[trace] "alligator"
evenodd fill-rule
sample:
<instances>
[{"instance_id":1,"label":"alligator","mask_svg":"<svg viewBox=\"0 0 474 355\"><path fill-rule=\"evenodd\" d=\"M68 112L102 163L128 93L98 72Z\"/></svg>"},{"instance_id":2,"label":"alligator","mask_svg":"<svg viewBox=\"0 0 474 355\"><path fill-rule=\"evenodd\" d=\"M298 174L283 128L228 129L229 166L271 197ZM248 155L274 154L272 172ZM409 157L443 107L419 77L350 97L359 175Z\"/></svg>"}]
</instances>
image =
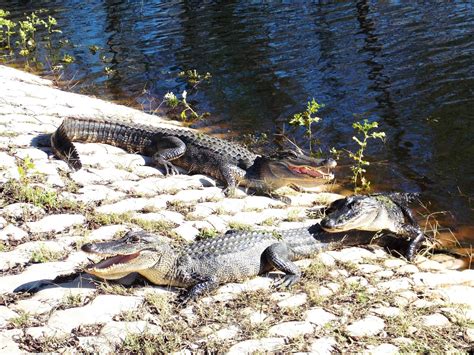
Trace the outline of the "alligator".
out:
<instances>
[{"instance_id":1,"label":"alligator","mask_svg":"<svg viewBox=\"0 0 474 355\"><path fill-rule=\"evenodd\" d=\"M411 261L420 245L426 238L419 225L415 220L411 211L407 206L415 198L419 195L415 193L377 193L368 195L355 195L333 201L325 211L326 215L320 222L321 226L326 232L335 233L339 233L355 229L369 231L389 231L394 233L400 237L404 237L410 239L405 255L406 259Z\"/></svg>"},{"instance_id":2,"label":"alligator","mask_svg":"<svg viewBox=\"0 0 474 355\"><path fill-rule=\"evenodd\" d=\"M329 171L337 165L333 159L316 159L291 151L272 156L260 156L235 143L184 128L162 127L96 119L66 118L51 136L51 145L53 153L68 164L75 172L83 167L78 153L72 141L104 143L122 148L131 153L138 153L151 156L153 164L164 169L166 175L179 173L176 167L180 167L191 173L195 172L209 175L225 183L225 194L232 194L236 186L240 185L268 193L284 186L311 187L330 182L335 176Z\"/></svg>"},{"instance_id":3,"label":"alligator","mask_svg":"<svg viewBox=\"0 0 474 355\"><path fill-rule=\"evenodd\" d=\"M137 273L156 285L175 286L189 289L181 300L186 302L214 289L224 283L237 281L276 269L285 273L284 277L275 283L277 287L289 287L300 280L301 271L293 261L304 258L310 257L319 251L326 250L338 244L349 245L370 244L375 235L373 232L359 231L344 233L326 233L318 223L308 227L270 232L260 231L252 231L246 232L234 231L218 237L198 241L178 247L167 238L145 232L129 232L119 240L84 244L81 249L86 253L97 254L106 259L85 268L86 272L102 279L117 280L123 279ZM389 237L399 242L400 238L387 235L387 239L379 238L390 245Z\"/></svg>"}]
</instances>

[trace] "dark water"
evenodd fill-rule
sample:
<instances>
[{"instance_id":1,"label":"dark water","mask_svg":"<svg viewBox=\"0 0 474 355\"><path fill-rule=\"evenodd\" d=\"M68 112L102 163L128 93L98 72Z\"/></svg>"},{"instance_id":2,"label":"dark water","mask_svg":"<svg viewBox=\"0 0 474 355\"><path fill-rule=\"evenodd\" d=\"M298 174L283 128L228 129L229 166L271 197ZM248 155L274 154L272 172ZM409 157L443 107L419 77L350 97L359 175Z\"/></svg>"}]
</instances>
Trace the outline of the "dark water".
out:
<instances>
[{"instance_id":1,"label":"dark water","mask_svg":"<svg viewBox=\"0 0 474 355\"><path fill-rule=\"evenodd\" d=\"M325 119L313 129L324 151L331 147L354 149L351 125L355 114L361 114L380 123L388 138L385 145L375 144L369 151L370 160L378 162L370 171L375 190L401 190L422 192L422 199L431 212L447 211L436 216L444 226L450 227L457 238L474 242L474 143L474 8L471 2L410 2L388 1L381 2L295 3L264 4L246 1L207 2L195 1L174 2L142 1L0 1L0 7L11 11L14 16L43 7L51 9L64 34L75 46L68 51L76 57L76 63L68 68L65 78L81 79L73 90L91 93L115 100L129 99L147 108L155 108L166 91L181 92L187 85L177 77L178 71L194 68L201 72L212 72L212 82L192 95L199 111L210 111L213 117L225 122L225 127L235 133L273 132L281 126L280 119L303 109L307 100L313 97L326 105L319 115ZM111 63L105 64L88 50L89 45L98 45ZM116 72L108 77L103 73L106 65ZM305 144L301 131L299 143Z\"/></svg>"}]
</instances>

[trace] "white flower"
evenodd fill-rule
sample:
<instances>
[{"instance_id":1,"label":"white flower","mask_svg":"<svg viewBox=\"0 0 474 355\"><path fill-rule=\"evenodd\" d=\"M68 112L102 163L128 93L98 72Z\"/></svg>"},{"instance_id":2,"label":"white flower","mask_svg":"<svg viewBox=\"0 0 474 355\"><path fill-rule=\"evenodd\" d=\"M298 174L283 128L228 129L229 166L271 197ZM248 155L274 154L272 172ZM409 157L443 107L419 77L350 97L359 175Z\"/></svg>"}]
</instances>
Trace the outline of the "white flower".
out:
<instances>
[{"instance_id":1,"label":"white flower","mask_svg":"<svg viewBox=\"0 0 474 355\"><path fill-rule=\"evenodd\" d=\"M185 89L182 94L183 99L186 100L187 95L187 91Z\"/></svg>"},{"instance_id":2,"label":"white flower","mask_svg":"<svg viewBox=\"0 0 474 355\"><path fill-rule=\"evenodd\" d=\"M165 100L170 101L168 100L172 100L176 98L173 92L167 92L164 96Z\"/></svg>"}]
</instances>

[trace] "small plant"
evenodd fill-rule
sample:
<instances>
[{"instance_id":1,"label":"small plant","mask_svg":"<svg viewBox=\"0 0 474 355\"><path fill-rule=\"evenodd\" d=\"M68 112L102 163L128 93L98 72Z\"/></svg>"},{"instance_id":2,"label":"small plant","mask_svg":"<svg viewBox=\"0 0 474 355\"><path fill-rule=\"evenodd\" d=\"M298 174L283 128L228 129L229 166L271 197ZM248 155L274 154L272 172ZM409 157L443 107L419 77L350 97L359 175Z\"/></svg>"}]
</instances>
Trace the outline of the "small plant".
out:
<instances>
[{"instance_id":1,"label":"small plant","mask_svg":"<svg viewBox=\"0 0 474 355\"><path fill-rule=\"evenodd\" d=\"M143 315L145 311L142 306L137 309L127 310L125 310L121 312L116 316L114 320L129 322L140 321L138 320L143 320Z\"/></svg>"},{"instance_id":2,"label":"small plant","mask_svg":"<svg viewBox=\"0 0 474 355\"><path fill-rule=\"evenodd\" d=\"M22 182L26 182L28 173L32 171L35 167L33 160L28 156L26 156L25 159L21 160L17 168L18 174L19 172L20 179Z\"/></svg>"},{"instance_id":3,"label":"small plant","mask_svg":"<svg viewBox=\"0 0 474 355\"><path fill-rule=\"evenodd\" d=\"M366 118L361 122L356 122L352 125L359 137L355 136L352 137L354 141L358 144L359 148L355 153L348 151L349 157L355 162L351 167L353 174L351 179L353 183L355 192L358 192L362 190L370 190L370 183L364 175L366 171L365 167L370 165L369 161L366 160L364 155L369 139L379 139L384 140L385 136L385 132L371 132L373 129L378 128L378 122L369 122Z\"/></svg>"},{"instance_id":4,"label":"small plant","mask_svg":"<svg viewBox=\"0 0 474 355\"><path fill-rule=\"evenodd\" d=\"M6 18L10 15L10 12L0 9L0 48L3 48L11 51L12 47L11 46L11 36L16 33L12 30L16 25L14 22Z\"/></svg>"},{"instance_id":5,"label":"small plant","mask_svg":"<svg viewBox=\"0 0 474 355\"><path fill-rule=\"evenodd\" d=\"M181 71L178 75L178 77L183 78L191 85L193 89L203 82L209 82L212 76L208 71L204 74L199 74L196 69L192 69L192 70Z\"/></svg>"},{"instance_id":6,"label":"small plant","mask_svg":"<svg viewBox=\"0 0 474 355\"><path fill-rule=\"evenodd\" d=\"M175 239L176 235L171 229L175 227L174 223L164 220L158 220L154 221L143 219L138 216L128 212L116 214L113 213L109 214L93 212L86 215L89 224L93 226L100 226L116 224L134 224L142 228L143 230L151 232L159 233Z\"/></svg>"},{"instance_id":7,"label":"small plant","mask_svg":"<svg viewBox=\"0 0 474 355\"><path fill-rule=\"evenodd\" d=\"M274 226L278 225L279 222L278 221L275 217L270 217L262 221L262 225L269 226Z\"/></svg>"},{"instance_id":8,"label":"small plant","mask_svg":"<svg viewBox=\"0 0 474 355\"><path fill-rule=\"evenodd\" d=\"M75 60L76 59L72 56L66 53L65 53L62 58L61 61L65 64L70 64L74 62Z\"/></svg>"},{"instance_id":9,"label":"small plant","mask_svg":"<svg viewBox=\"0 0 474 355\"><path fill-rule=\"evenodd\" d=\"M92 45L88 47L91 54L94 55L101 50L101 47L100 47L96 45Z\"/></svg>"},{"instance_id":10,"label":"small plant","mask_svg":"<svg viewBox=\"0 0 474 355\"><path fill-rule=\"evenodd\" d=\"M0 9L0 50L7 50L9 56L18 55L24 59L26 68L30 68L30 63L35 63L35 69L41 69L45 66L39 60L39 52L43 56L44 61L48 64L53 71L63 66L57 64L59 63L68 64L73 63L74 59L70 54L65 54L61 57L58 50L68 41L53 41L54 36L52 35L63 32L57 28L57 20L50 15L47 15L47 10L41 9L24 15L23 19L17 22L8 19L10 12ZM46 53L39 51L41 47L47 49ZM39 32L43 36L38 36ZM14 43L12 45L12 39L14 39Z\"/></svg>"},{"instance_id":11,"label":"small plant","mask_svg":"<svg viewBox=\"0 0 474 355\"><path fill-rule=\"evenodd\" d=\"M172 109L177 109L179 105L181 108L181 112L178 117L183 121L188 121L199 120L203 119L209 115L208 111L202 114L198 114L191 106L187 101L187 92L185 89L182 93L182 100L178 99L173 92L169 92L165 94L163 102L164 102Z\"/></svg>"},{"instance_id":12,"label":"small plant","mask_svg":"<svg viewBox=\"0 0 474 355\"><path fill-rule=\"evenodd\" d=\"M305 134L309 139L309 147L310 153L313 153L312 144L313 144L312 131L311 127L313 123L317 123L322 119L314 115L325 105L318 103L314 98L307 103L307 109L302 112L294 114L292 118L290 119L288 123L293 126L298 126L305 127L306 131L305 130Z\"/></svg>"},{"instance_id":13,"label":"small plant","mask_svg":"<svg viewBox=\"0 0 474 355\"><path fill-rule=\"evenodd\" d=\"M9 250L8 246L7 243L6 245L4 241L0 241L0 252L5 252Z\"/></svg>"},{"instance_id":14,"label":"small plant","mask_svg":"<svg viewBox=\"0 0 474 355\"><path fill-rule=\"evenodd\" d=\"M173 92L167 92L164 96L164 101L169 107L173 109L177 107L180 103L180 101Z\"/></svg>"},{"instance_id":15,"label":"small plant","mask_svg":"<svg viewBox=\"0 0 474 355\"><path fill-rule=\"evenodd\" d=\"M28 157L19 161L17 169L19 176L18 180L11 179L0 186L0 192L5 199L10 203L25 202L30 203L38 207L50 210L67 209L67 210L78 209L78 205L76 202L67 200L60 197L57 191L47 189L39 184L34 184L42 181L43 176L35 170L34 162Z\"/></svg>"},{"instance_id":16,"label":"small plant","mask_svg":"<svg viewBox=\"0 0 474 355\"><path fill-rule=\"evenodd\" d=\"M267 133L263 132L262 133L250 134L252 133L246 134L245 133L242 137L242 144L248 148L253 149L263 148L261 147L269 143L269 138Z\"/></svg>"}]
</instances>

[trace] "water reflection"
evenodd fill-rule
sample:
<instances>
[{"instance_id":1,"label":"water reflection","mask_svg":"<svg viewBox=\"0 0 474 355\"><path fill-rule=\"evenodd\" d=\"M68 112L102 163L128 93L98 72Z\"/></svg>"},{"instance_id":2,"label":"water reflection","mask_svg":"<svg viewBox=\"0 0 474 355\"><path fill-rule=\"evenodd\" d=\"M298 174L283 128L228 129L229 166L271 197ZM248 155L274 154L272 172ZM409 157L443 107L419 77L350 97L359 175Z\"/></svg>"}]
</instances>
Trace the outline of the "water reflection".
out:
<instances>
[{"instance_id":1,"label":"water reflection","mask_svg":"<svg viewBox=\"0 0 474 355\"><path fill-rule=\"evenodd\" d=\"M325 147L351 148L353 113L362 113L379 121L388 138L384 149L373 148L369 152L373 160L385 162L372 171L376 189L398 189L422 192L432 211L449 211L452 217L446 217L444 222L453 227L473 226L474 167L472 138L474 131L474 20L473 5L467 2L420 3L378 2L363 0L355 2L259 4L242 1L211 2L185 1L170 2L109 0L103 1L42 1L20 2L0 1L0 7L10 10L14 15L44 7L52 10L66 36L74 43L73 54L77 60L67 74L82 80L76 89L117 100L142 97L159 99L168 91L181 92L186 84L176 76L180 70L195 68L200 72L212 72L212 85L201 88L195 96L200 111L210 111L214 116L224 120L228 128L240 134L258 131L274 132L280 124L277 119L301 110L305 102L313 96L327 105L321 114L325 119L315 130ZM98 44L107 60L105 64L87 48ZM109 77L103 73L105 65L114 71ZM474 235L459 233L466 239L474 240ZM305 144L302 134L298 143Z\"/></svg>"}]
</instances>

